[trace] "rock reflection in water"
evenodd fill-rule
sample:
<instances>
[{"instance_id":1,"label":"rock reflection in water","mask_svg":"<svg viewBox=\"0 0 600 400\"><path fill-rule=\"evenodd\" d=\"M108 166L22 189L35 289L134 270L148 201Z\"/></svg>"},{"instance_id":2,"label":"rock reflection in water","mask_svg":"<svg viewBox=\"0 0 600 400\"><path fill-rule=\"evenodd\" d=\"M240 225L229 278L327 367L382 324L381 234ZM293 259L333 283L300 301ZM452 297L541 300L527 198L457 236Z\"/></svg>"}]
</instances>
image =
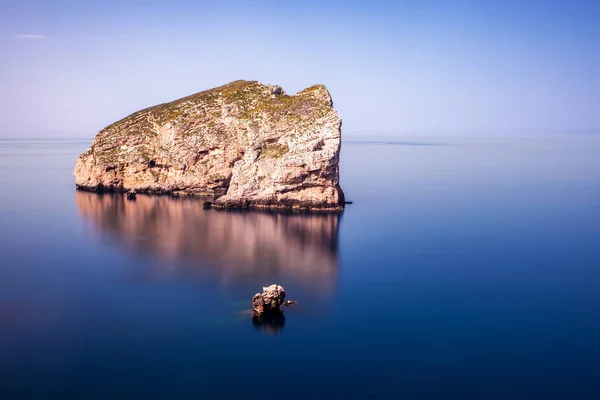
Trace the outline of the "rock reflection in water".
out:
<instances>
[{"instance_id":1,"label":"rock reflection in water","mask_svg":"<svg viewBox=\"0 0 600 400\"><path fill-rule=\"evenodd\" d=\"M338 237L339 213L291 213L252 211L226 211L204 210L201 201L197 199L138 195L136 201L128 201L125 196L117 194L100 194L77 191L76 200L79 212L84 219L128 249L157 256L164 260L175 261L175 271L160 271L164 273L175 273L191 264L194 269L209 269L223 284L236 283L255 284L258 288L274 279L290 279L299 283L305 282L315 289L330 291L338 271Z\"/></svg>"},{"instance_id":2,"label":"rock reflection in water","mask_svg":"<svg viewBox=\"0 0 600 400\"><path fill-rule=\"evenodd\" d=\"M283 330L285 323L285 317L282 311L277 313L266 314L258 315L254 315L252 319L253 326L258 330L262 330L267 333L271 334L275 334L279 333Z\"/></svg>"}]
</instances>

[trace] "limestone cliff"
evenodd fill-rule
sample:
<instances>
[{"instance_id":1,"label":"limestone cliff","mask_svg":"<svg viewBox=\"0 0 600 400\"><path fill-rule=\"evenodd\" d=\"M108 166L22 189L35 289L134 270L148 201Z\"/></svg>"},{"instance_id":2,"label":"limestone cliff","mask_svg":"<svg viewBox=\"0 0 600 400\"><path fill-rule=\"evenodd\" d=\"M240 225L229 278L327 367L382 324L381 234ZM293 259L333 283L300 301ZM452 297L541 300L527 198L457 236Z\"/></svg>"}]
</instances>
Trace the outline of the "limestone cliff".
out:
<instances>
[{"instance_id":1,"label":"limestone cliff","mask_svg":"<svg viewBox=\"0 0 600 400\"><path fill-rule=\"evenodd\" d=\"M255 81L236 81L226 85L202 92L168 103L141 110L103 129L95 138L91 147L78 158L75 169L76 184L79 189L97 191L130 191L156 193L211 195L216 198L215 207L259 207L319 209L341 209L344 205L344 196L339 184L339 156L341 140L341 121L333 106L330 94L324 86L316 85L289 96L279 86L265 85Z\"/></svg>"}]
</instances>

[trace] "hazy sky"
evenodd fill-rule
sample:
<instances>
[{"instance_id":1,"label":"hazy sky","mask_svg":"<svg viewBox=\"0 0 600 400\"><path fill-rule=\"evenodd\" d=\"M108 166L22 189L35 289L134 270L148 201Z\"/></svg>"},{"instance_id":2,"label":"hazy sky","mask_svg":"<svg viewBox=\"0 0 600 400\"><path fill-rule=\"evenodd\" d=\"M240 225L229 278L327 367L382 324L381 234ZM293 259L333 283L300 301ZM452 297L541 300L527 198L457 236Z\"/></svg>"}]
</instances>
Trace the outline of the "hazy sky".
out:
<instances>
[{"instance_id":1,"label":"hazy sky","mask_svg":"<svg viewBox=\"0 0 600 400\"><path fill-rule=\"evenodd\" d=\"M241 78L282 85L289 94L316 83L327 85L344 123L344 134L477 134L600 131L600 0L406 1L272 1L248 0L244 1L16 0L0 0L0 137L90 137L106 125L134 111Z\"/></svg>"}]
</instances>

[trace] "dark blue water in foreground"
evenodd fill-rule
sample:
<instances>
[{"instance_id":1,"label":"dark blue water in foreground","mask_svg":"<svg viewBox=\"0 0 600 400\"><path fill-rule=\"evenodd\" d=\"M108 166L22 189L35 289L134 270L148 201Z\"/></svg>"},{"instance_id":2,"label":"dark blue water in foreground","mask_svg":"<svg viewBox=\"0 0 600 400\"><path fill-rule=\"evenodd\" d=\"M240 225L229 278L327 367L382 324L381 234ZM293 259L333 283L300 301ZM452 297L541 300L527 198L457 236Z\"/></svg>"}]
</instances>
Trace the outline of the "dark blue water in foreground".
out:
<instances>
[{"instance_id":1,"label":"dark blue water in foreground","mask_svg":"<svg viewBox=\"0 0 600 400\"><path fill-rule=\"evenodd\" d=\"M279 398L362 398L595 399L600 397L600 137L552 137L547 138L372 140L345 140L342 155L342 187L353 202L340 217L333 214L281 214L204 211L197 201L140 195L135 203L118 196L76 193L72 174L75 158L91 141L60 140L0 141L0 399L97 398L250 398L269 395ZM265 284L280 283L299 305L285 309L285 321L256 326L247 312L251 296Z\"/></svg>"}]
</instances>

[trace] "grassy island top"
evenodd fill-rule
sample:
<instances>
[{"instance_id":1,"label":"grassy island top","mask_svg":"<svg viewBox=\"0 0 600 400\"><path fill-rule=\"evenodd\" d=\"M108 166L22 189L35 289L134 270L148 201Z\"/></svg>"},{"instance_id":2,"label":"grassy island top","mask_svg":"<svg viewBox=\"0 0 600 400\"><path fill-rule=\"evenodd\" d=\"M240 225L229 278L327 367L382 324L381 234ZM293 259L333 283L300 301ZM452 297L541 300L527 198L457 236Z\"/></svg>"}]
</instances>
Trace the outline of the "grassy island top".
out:
<instances>
[{"instance_id":1,"label":"grassy island top","mask_svg":"<svg viewBox=\"0 0 600 400\"><path fill-rule=\"evenodd\" d=\"M104 131L121 131L128 130L135 125L140 125L149 128L151 122L161 125L176 121L193 113L197 119L199 113L208 125L211 119L217 119L222 117L224 112L229 110L232 116L246 120L265 119L280 120L285 117L297 120L292 122L312 123L316 119L324 116L333 109L330 95L325 86L318 84L305 89L293 95L287 95L279 86L263 84L257 81L237 80L222 86L210 89L166 103L161 104L138 111L104 129Z\"/></svg>"}]
</instances>

